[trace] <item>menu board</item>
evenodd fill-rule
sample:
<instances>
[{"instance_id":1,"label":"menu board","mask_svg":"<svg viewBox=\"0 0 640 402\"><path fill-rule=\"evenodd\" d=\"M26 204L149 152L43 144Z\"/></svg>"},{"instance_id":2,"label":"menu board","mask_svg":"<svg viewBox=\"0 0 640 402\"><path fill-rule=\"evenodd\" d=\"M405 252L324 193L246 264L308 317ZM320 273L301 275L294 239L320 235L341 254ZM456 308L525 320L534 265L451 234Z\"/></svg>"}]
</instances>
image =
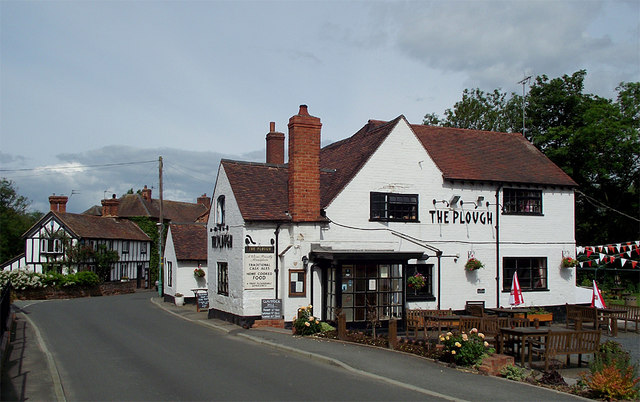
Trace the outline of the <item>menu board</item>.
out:
<instances>
[{"instance_id":1,"label":"menu board","mask_svg":"<svg viewBox=\"0 0 640 402\"><path fill-rule=\"evenodd\" d=\"M262 299L262 313L261 315L263 320L270 320L268 319L277 320L282 319L283 315L282 312L282 299Z\"/></svg>"}]
</instances>

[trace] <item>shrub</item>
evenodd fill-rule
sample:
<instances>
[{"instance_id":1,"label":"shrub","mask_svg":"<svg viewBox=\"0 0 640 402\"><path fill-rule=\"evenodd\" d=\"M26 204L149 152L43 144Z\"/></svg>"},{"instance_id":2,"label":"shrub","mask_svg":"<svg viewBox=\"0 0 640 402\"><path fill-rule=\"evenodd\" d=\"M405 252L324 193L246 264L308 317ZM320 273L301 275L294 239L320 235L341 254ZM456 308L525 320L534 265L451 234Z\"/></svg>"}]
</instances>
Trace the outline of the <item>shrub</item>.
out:
<instances>
[{"instance_id":1,"label":"shrub","mask_svg":"<svg viewBox=\"0 0 640 402\"><path fill-rule=\"evenodd\" d=\"M630 400L636 399L639 395L637 387L640 378L634 378L634 374L632 369L622 370L615 366L615 364L606 364L600 371L587 375L583 375L583 379L590 390L594 392L595 396L611 400L621 399Z\"/></svg>"},{"instance_id":2,"label":"shrub","mask_svg":"<svg viewBox=\"0 0 640 402\"><path fill-rule=\"evenodd\" d=\"M522 381L529 375L526 369L510 364L501 369L500 374L504 377L510 380L517 381Z\"/></svg>"},{"instance_id":3,"label":"shrub","mask_svg":"<svg viewBox=\"0 0 640 402\"><path fill-rule=\"evenodd\" d=\"M452 360L457 364L464 366L470 366L479 363L485 355L494 353L493 348L490 348L488 342L484 341L485 336L474 328L467 334L464 332L455 335L450 332L445 335L440 335L439 339L444 345L444 352L443 359Z\"/></svg>"},{"instance_id":4,"label":"shrub","mask_svg":"<svg viewBox=\"0 0 640 402\"><path fill-rule=\"evenodd\" d=\"M96 286L100 284L100 279L97 274L91 271L81 271L74 274L75 278L75 282L78 286L85 287L92 287Z\"/></svg>"},{"instance_id":5,"label":"shrub","mask_svg":"<svg viewBox=\"0 0 640 402\"><path fill-rule=\"evenodd\" d=\"M623 371L630 369L635 376L637 372L637 366L631 364L631 357L629 353L623 349L620 344L612 340L608 340L600 345L598 352L595 354L593 362L590 365L590 369L592 373L598 372L608 365L613 365Z\"/></svg>"},{"instance_id":6,"label":"shrub","mask_svg":"<svg viewBox=\"0 0 640 402\"><path fill-rule=\"evenodd\" d=\"M320 332L322 328L320 321L315 317L311 314L312 310L312 306L310 305L306 307L302 307L298 309L298 316L294 318L293 326L296 330L296 333L300 335L311 335Z\"/></svg>"}]
</instances>

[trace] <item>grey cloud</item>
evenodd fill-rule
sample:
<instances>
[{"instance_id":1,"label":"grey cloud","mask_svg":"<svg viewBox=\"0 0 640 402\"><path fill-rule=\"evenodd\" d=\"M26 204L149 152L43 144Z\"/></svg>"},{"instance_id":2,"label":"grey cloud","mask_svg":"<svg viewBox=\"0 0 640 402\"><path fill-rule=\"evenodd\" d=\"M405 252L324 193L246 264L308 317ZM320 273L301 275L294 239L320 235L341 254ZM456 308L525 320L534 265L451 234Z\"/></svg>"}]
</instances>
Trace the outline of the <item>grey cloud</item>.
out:
<instances>
[{"instance_id":1,"label":"grey cloud","mask_svg":"<svg viewBox=\"0 0 640 402\"><path fill-rule=\"evenodd\" d=\"M210 152L196 152L170 148L147 149L122 146L109 146L79 153L68 153L57 155L59 162L44 169L25 172L15 172L7 177L16 183L20 194L29 198L32 202L32 209L46 212L49 208L48 197L53 194L70 196L67 211L79 213L99 204L102 199L113 194L119 196L131 189L138 190L146 185L153 190L153 196L157 198L159 181L158 156L163 156L163 193L165 198L178 201L195 202L197 197L205 193L210 195L213 190L219 163L222 158L259 161L264 159L264 150L251 152L240 156ZM72 169L68 166L79 166Z\"/></svg>"}]
</instances>

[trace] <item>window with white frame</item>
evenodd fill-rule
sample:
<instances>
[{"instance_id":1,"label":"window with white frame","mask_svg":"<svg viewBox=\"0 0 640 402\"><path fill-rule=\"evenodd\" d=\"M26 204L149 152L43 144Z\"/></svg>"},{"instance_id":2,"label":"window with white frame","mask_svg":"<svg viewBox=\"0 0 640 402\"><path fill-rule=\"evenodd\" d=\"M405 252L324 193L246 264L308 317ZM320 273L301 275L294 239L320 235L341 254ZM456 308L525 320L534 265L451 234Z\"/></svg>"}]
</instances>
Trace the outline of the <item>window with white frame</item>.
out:
<instances>
[{"instance_id":1,"label":"window with white frame","mask_svg":"<svg viewBox=\"0 0 640 402\"><path fill-rule=\"evenodd\" d=\"M129 241L123 241L122 244L122 253L125 254L129 253Z\"/></svg>"}]
</instances>

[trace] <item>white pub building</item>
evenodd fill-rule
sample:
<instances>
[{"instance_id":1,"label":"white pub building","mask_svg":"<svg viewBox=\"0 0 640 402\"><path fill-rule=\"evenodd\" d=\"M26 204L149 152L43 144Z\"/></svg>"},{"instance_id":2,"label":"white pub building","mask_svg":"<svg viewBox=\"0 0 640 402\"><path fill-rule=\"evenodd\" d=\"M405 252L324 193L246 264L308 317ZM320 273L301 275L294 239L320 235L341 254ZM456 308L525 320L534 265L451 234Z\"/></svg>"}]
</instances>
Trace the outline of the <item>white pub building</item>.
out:
<instances>
[{"instance_id":1,"label":"white pub building","mask_svg":"<svg viewBox=\"0 0 640 402\"><path fill-rule=\"evenodd\" d=\"M383 321L393 317L402 319L406 308L464 308L467 300L484 301L487 307L507 306L513 273L517 271L526 305L556 305L576 302L575 268L561 269L562 256L575 256L574 221L574 188L577 184L520 134L413 125L402 116L388 122L371 120L353 136L320 149L321 122L302 105L298 114L289 119L288 164L284 163L285 134L276 132L274 122L267 136L267 163L222 160L219 167L208 224L209 316L249 325L261 317L262 299L281 299L284 319L291 322L299 307L313 304L314 314L329 322L335 320L336 309L341 309L351 326L367 321L367 309L377 308L377 315ZM426 284L419 289L409 286L409 277L422 276ZM473 257L485 266L476 270L465 270L465 265Z\"/></svg>"}]
</instances>

